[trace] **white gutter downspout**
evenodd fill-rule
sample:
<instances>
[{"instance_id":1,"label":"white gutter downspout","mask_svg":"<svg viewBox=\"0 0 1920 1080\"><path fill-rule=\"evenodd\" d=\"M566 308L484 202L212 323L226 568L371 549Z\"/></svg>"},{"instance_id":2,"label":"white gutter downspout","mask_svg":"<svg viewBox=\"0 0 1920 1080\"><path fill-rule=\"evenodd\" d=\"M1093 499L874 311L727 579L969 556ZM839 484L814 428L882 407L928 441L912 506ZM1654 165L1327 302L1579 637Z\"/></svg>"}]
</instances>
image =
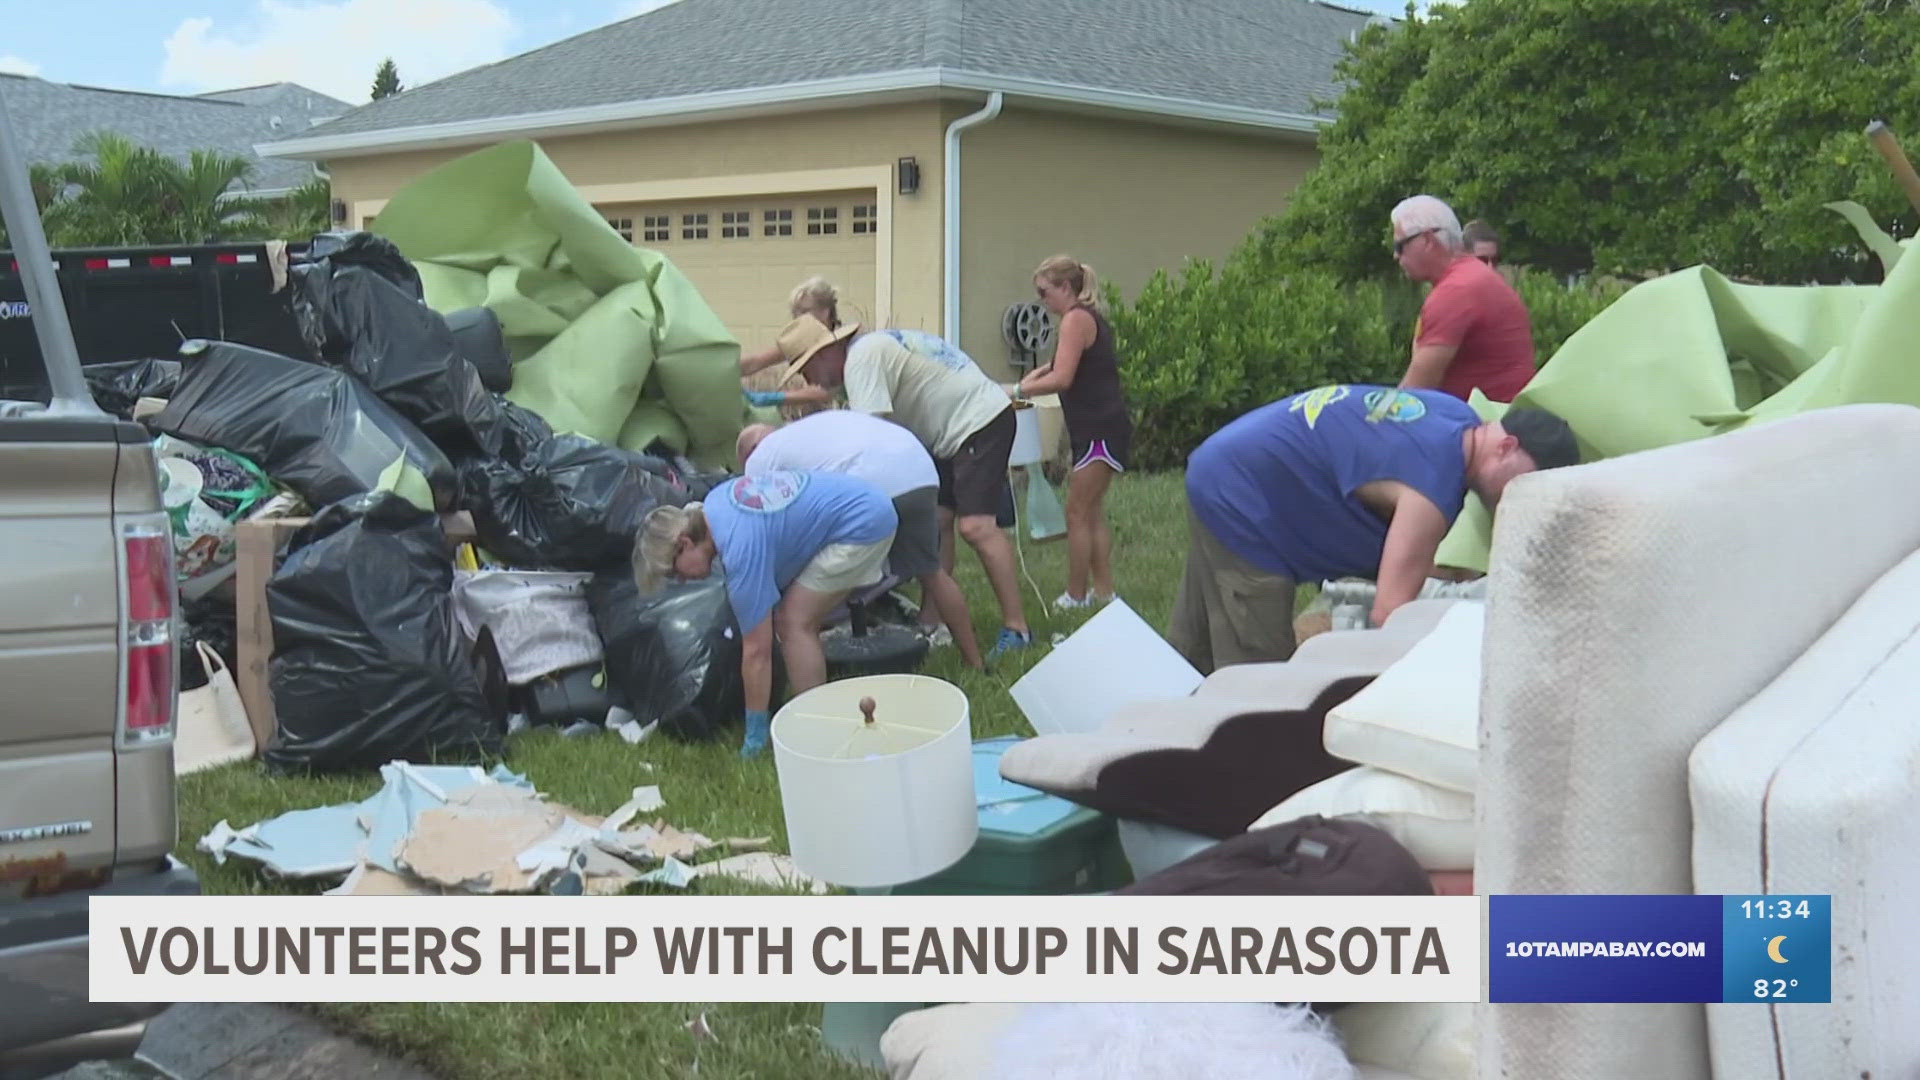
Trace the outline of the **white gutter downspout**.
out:
<instances>
[{"instance_id":1,"label":"white gutter downspout","mask_svg":"<svg viewBox=\"0 0 1920 1080\"><path fill-rule=\"evenodd\" d=\"M989 121L999 115L1003 102L1003 92L993 91L984 108L951 123L946 129L943 191L945 203L944 226L944 273L943 338L959 348L960 305L960 133L967 128Z\"/></svg>"}]
</instances>

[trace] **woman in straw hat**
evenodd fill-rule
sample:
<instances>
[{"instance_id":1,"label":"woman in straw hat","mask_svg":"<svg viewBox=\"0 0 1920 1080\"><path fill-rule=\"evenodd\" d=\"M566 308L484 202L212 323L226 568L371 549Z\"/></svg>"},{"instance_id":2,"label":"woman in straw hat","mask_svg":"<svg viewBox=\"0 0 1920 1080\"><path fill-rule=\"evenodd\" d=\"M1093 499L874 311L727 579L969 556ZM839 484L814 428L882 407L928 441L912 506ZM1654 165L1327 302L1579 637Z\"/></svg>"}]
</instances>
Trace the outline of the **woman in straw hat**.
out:
<instances>
[{"instance_id":1,"label":"woman in straw hat","mask_svg":"<svg viewBox=\"0 0 1920 1080\"><path fill-rule=\"evenodd\" d=\"M811 315L832 330L840 327L837 289L823 277L813 276L800 283L790 295L790 319ZM830 389L804 383L792 389L745 389L744 394L752 405L759 407L788 405L819 409L829 405L834 395ZM743 384L753 376L786 360L778 343L754 353L743 353L739 362ZM784 373L776 386L788 381Z\"/></svg>"},{"instance_id":2,"label":"woman in straw hat","mask_svg":"<svg viewBox=\"0 0 1920 1080\"><path fill-rule=\"evenodd\" d=\"M1095 276L1087 265L1066 255L1046 259L1035 271L1034 284L1041 301L1060 323L1053 361L1028 373L1019 383L1015 398L1058 393L1074 457L1066 507L1069 559L1067 590L1053 602L1060 608L1081 608L1112 599L1114 592L1110 533L1103 502L1113 477L1126 469L1133 426L1121 379L1112 327L1098 309Z\"/></svg>"},{"instance_id":3,"label":"woman in straw hat","mask_svg":"<svg viewBox=\"0 0 1920 1080\"><path fill-rule=\"evenodd\" d=\"M825 682L827 668L818 630L824 618L852 591L881 581L898 521L892 502L874 485L854 477L831 473L777 471L732 479L713 489L703 503L655 508L645 519L634 549L635 578L643 593L652 593L669 579L696 580L709 576L716 561L723 565L730 604L743 635L742 670L747 716L740 756L751 757L763 752L769 739L773 648L777 637L791 687L796 694Z\"/></svg>"}]
</instances>

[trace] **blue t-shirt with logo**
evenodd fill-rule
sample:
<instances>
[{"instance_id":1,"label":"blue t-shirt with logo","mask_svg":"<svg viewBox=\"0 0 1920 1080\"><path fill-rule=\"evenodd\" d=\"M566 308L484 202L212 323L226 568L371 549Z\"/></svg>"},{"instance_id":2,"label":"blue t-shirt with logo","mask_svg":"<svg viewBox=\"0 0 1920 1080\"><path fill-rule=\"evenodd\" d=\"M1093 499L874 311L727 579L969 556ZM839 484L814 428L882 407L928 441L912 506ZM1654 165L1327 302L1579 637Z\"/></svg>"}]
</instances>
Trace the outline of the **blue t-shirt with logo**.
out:
<instances>
[{"instance_id":1,"label":"blue t-shirt with logo","mask_svg":"<svg viewBox=\"0 0 1920 1080\"><path fill-rule=\"evenodd\" d=\"M870 544L889 539L897 528L897 516L890 499L870 483L847 475L813 472L776 471L735 478L713 489L704 502L703 509L719 552L733 611L743 633L753 630L771 613L785 590L823 548L833 544Z\"/></svg>"},{"instance_id":2,"label":"blue t-shirt with logo","mask_svg":"<svg viewBox=\"0 0 1920 1080\"><path fill-rule=\"evenodd\" d=\"M1429 499L1452 522L1462 508L1466 484L1463 433L1481 422L1468 404L1443 392L1363 385L1334 385L1303 392L1255 409L1219 430L1190 454L1186 475L1188 498L1196 518L1228 549L1258 568L1304 582L1378 574L1388 523L1365 507L1356 494L1360 487L1375 480L1399 480Z\"/></svg>"}]
</instances>

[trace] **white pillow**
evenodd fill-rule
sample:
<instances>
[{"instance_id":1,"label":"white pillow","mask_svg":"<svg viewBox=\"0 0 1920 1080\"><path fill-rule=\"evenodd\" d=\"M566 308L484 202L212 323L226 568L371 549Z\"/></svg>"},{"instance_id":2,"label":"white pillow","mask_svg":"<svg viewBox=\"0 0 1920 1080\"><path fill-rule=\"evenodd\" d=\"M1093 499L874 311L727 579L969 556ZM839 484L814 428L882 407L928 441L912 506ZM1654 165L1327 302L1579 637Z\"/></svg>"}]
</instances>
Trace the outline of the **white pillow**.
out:
<instances>
[{"instance_id":1,"label":"white pillow","mask_svg":"<svg viewBox=\"0 0 1920 1080\"><path fill-rule=\"evenodd\" d=\"M1358 766L1301 790L1256 820L1248 831L1315 815L1358 820L1387 832L1416 858L1422 868L1431 871L1469 871L1473 869L1474 840L1474 797L1369 766Z\"/></svg>"},{"instance_id":2,"label":"white pillow","mask_svg":"<svg viewBox=\"0 0 1920 1080\"><path fill-rule=\"evenodd\" d=\"M1476 787L1484 604L1463 602L1451 606L1431 631L1363 690L1330 711L1324 726L1324 746L1333 756L1387 770L1470 795Z\"/></svg>"}]
</instances>

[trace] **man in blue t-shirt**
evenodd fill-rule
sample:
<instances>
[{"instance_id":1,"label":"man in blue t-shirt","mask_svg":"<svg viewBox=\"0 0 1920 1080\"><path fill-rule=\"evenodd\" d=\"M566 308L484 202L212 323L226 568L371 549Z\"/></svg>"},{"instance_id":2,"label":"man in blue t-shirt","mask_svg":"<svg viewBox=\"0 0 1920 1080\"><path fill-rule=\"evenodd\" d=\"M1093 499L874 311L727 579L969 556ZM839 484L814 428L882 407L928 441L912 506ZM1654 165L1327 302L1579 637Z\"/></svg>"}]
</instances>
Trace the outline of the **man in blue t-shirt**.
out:
<instances>
[{"instance_id":1,"label":"man in blue t-shirt","mask_svg":"<svg viewBox=\"0 0 1920 1080\"><path fill-rule=\"evenodd\" d=\"M850 476L823 472L771 471L732 479L714 488L703 502L683 507L658 507L647 516L636 544L635 574L642 593L650 593L667 578L705 579L717 559L723 569L731 606L743 634L742 669L747 720L741 755L751 757L765 748L769 732L773 646L777 635L792 691L796 694L825 682L825 657L818 633L822 619L853 590L880 581L898 521L892 501L870 482Z\"/></svg>"},{"instance_id":2,"label":"man in blue t-shirt","mask_svg":"<svg viewBox=\"0 0 1920 1080\"><path fill-rule=\"evenodd\" d=\"M1288 659L1292 655L1295 583L1355 576L1377 579L1373 626L1418 594L1432 570L1434 555L1472 489L1491 508L1512 478L1534 470L1576 464L1580 455L1571 430L1558 416L1536 409L1511 409L1501 421L1483 423L1466 403L1443 392L1364 385L1333 385L1310 390L1255 409L1215 433L1190 455L1186 471L1191 546L1172 614L1169 641L1203 674L1230 664Z\"/></svg>"}]
</instances>

